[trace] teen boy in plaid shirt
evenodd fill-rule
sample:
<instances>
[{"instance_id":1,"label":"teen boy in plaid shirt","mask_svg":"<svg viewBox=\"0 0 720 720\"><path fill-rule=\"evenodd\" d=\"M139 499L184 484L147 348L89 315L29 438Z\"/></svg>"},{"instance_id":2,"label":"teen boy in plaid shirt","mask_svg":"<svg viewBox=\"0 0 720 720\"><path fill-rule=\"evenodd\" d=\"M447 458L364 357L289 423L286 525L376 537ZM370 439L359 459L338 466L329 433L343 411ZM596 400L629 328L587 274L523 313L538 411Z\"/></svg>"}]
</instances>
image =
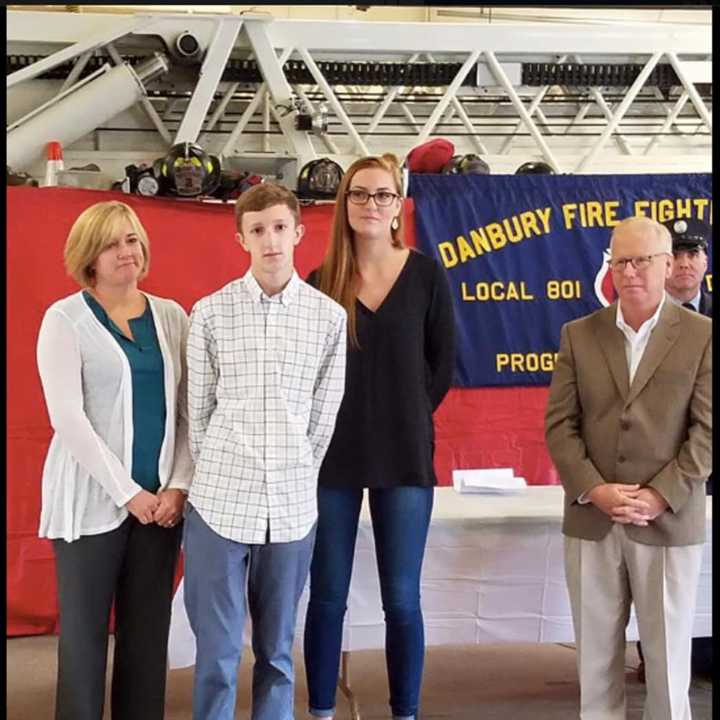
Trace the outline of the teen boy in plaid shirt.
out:
<instances>
[{"instance_id":1,"label":"teen boy in plaid shirt","mask_svg":"<svg viewBox=\"0 0 720 720\"><path fill-rule=\"evenodd\" d=\"M188 345L190 444L196 468L189 494L184 533L186 610L198 644L193 695L194 720L230 720L235 717L236 679L242 651L246 601L252 618L254 659L252 720L293 720L294 675L292 650L298 602L307 578L315 534L317 474L332 435L344 388L346 348L346 314L342 307L301 280L293 268L293 253L303 234L297 199L288 189L263 183L240 195L236 204L237 241L252 258L248 273L201 300L193 307Z\"/></svg>"}]
</instances>

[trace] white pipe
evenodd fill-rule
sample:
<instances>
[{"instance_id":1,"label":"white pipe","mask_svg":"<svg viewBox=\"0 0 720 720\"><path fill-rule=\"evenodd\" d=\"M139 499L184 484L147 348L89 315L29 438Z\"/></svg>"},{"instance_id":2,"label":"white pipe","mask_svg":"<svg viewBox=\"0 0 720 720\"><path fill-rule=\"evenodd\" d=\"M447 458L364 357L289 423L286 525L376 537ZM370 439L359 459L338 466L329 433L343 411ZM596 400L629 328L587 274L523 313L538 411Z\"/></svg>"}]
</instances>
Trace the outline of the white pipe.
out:
<instances>
[{"instance_id":1,"label":"white pipe","mask_svg":"<svg viewBox=\"0 0 720 720\"><path fill-rule=\"evenodd\" d=\"M137 72L127 63L112 69L93 81L68 92L63 98L45 110L32 116L9 131L6 138L7 164L16 171L24 170L43 157L46 145L51 140L59 141L65 148L132 106L144 97L145 91L138 73L145 75L142 67Z\"/></svg>"}]
</instances>

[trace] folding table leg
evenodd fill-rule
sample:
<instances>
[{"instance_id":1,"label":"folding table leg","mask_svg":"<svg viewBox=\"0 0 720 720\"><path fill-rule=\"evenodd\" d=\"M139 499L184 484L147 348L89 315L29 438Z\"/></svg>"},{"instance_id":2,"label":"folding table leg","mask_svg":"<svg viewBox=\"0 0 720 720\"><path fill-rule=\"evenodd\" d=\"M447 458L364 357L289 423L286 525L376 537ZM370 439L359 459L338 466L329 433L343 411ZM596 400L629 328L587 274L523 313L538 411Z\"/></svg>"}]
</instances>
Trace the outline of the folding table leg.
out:
<instances>
[{"instance_id":1,"label":"folding table leg","mask_svg":"<svg viewBox=\"0 0 720 720\"><path fill-rule=\"evenodd\" d=\"M352 720L361 720L359 712L357 700L350 686L349 667L350 651L342 651L341 660L341 674L338 682L338 686L349 702Z\"/></svg>"}]
</instances>

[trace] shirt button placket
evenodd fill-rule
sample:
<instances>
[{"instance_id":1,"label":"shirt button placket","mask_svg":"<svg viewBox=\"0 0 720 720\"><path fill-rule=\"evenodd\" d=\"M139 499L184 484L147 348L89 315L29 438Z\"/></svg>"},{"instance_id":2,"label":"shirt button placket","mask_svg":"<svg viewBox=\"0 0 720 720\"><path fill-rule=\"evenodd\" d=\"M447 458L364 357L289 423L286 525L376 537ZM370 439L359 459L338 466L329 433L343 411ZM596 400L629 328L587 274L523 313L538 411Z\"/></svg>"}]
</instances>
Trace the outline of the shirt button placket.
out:
<instances>
[{"instance_id":1,"label":"shirt button placket","mask_svg":"<svg viewBox=\"0 0 720 720\"><path fill-rule=\"evenodd\" d=\"M268 391L270 384L268 373L270 369L269 357L271 353L271 304L264 294L261 298L261 306L263 314L262 370L261 376L263 385L262 389L263 399L262 411L263 425L263 469L266 506L266 535L269 531L270 519L269 467L268 450L268 424L269 402Z\"/></svg>"},{"instance_id":2,"label":"shirt button placket","mask_svg":"<svg viewBox=\"0 0 720 720\"><path fill-rule=\"evenodd\" d=\"M272 434L273 422L276 418L277 408L276 409L279 378L277 377L278 337L278 299L269 299L267 303L266 326L266 350L265 363L266 401L264 417L265 431L265 446L270 449L270 456L266 464L266 487L268 506L268 526L272 525L273 507L273 482L277 464L276 451L276 441Z\"/></svg>"}]
</instances>

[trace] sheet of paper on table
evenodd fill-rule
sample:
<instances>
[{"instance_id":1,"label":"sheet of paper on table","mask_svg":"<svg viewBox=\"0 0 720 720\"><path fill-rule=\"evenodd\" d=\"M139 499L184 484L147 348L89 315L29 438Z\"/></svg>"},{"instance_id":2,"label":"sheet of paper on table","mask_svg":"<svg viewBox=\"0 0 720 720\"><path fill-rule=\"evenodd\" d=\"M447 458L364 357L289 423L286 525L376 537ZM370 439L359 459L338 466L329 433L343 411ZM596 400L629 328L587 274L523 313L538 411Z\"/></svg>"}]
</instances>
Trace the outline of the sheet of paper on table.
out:
<instances>
[{"instance_id":1,"label":"sheet of paper on table","mask_svg":"<svg viewBox=\"0 0 720 720\"><path fill-rule=\"evenodd\" d=\"M513 468L492 468L490 469L462 469L453 471L453 485L456 491L460 493L505 494L515 494L522 493L528 487L524 477L515 477Z\"/></svg>"}]
</instances>

